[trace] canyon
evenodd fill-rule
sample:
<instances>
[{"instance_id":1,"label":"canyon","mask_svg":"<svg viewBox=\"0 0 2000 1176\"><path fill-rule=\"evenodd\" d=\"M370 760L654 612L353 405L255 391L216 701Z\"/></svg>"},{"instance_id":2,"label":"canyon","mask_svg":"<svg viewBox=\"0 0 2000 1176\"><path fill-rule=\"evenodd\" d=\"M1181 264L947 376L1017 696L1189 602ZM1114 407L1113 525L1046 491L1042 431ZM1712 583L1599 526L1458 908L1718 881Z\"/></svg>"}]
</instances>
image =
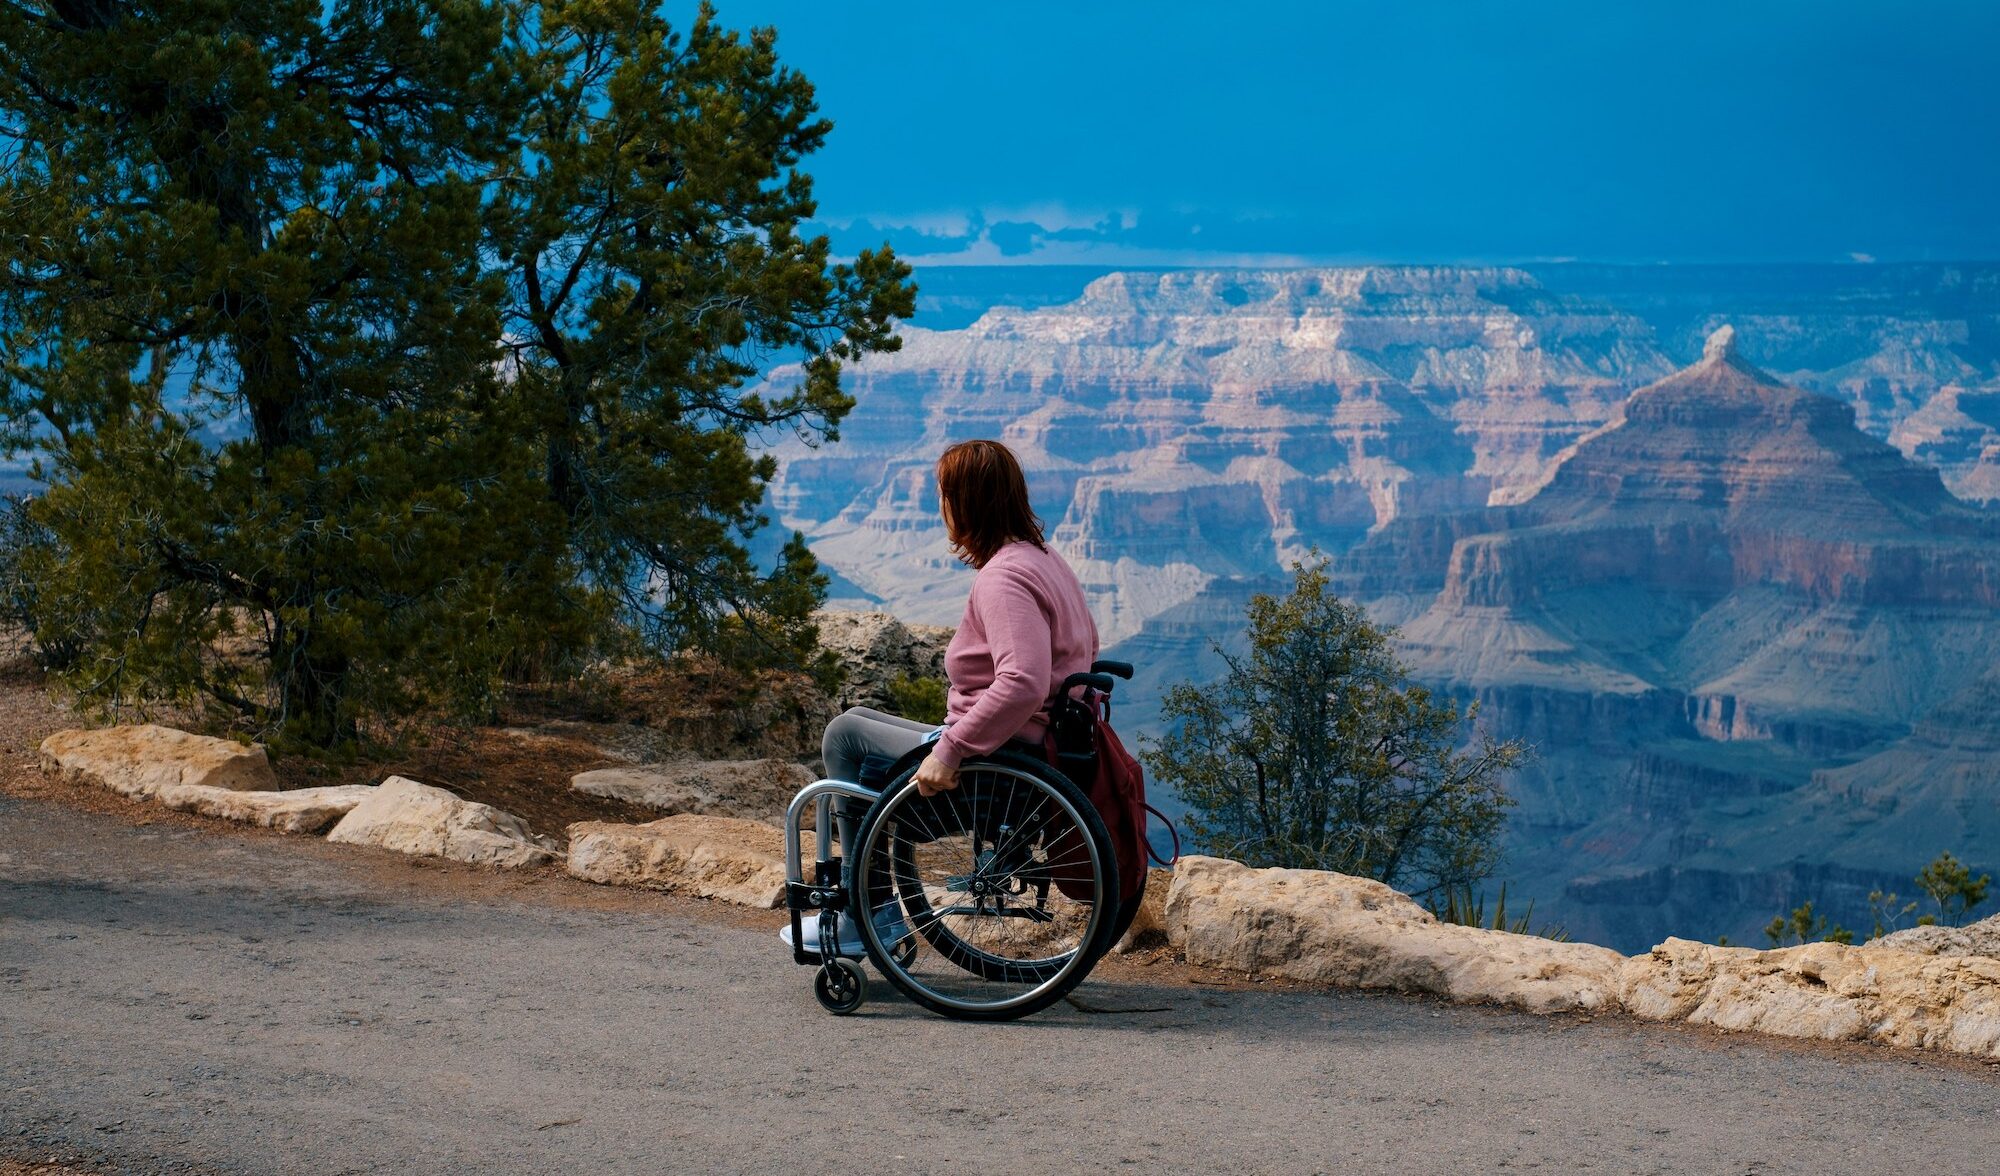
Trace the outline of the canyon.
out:
<instances>
[{"instance_id":1,"label":"canyon","mask_svg":"<svg viewBox=\"0 0 2000 1176\"><path fill-rule=\"evenodd\" d=\"M1129 721L1150 730L1167 685L1215 676L1251 593L1281 589L1286 566L1316 550L1332 558L1342 591L1401 629L1401 648L1419 677L1479 705L1482 725L1537 746L1536 762L1517 776L1504 879L1545 918L1593 941L1635 951L1672 934L1752 940L1770 916L1807 898L1865 932L1870 889L1902 889L1938 849L1992 862L2000 696L2000 512L1984 507L2000 484L2000 266L1554 267L1531 269L1406 267L1256 272L1216 270L1103 274L1068 299L1047 286L1012 307L996 274L992 306L970 318L981 275L949 276L951 330L908 329L904 349L849 373L857 405L833 444L784 443L770 504L781 523L803 530L836 577L833 596L926 623L955 622L967 582L938 529L928 464L951 439L999 435L1020 453L1055 543L1084 579L1108 649L1147 668L1124 704Z\"/></svg>"}]
</instances>

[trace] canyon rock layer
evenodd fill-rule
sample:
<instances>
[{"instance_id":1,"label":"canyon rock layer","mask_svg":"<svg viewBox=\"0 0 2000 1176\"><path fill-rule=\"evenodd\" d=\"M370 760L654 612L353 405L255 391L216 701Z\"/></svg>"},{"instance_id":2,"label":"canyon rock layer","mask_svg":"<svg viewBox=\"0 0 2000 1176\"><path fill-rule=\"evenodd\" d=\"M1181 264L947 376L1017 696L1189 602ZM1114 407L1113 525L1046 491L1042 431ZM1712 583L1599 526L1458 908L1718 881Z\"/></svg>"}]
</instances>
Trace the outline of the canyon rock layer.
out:
<instances>
[{"instance_id":1,"label":"canyon rock layer","mask_svg":"<svg viewBox=\"0 0 2000 1176\"><path fill-rule=\"evenodd\" d=\"M1635 393L1606 427L1579 442L1522 501L1446 520L1404 520L1385 528L1339 561L1347 593L1403 604L1402 648L1420 678L1479 701L1488 728L1535 743L1539 761L1518 776L1514 871L1563 883L1547 900L1581 934L1629 947L1663 925L1690 934L1750 937L1763 920L1805 899L1859 922L1871 889L1911 890L1910 876L1941 848L1978 856L2000 835L1990 799L2000 787L2000 767L1988 753L2000 724L1987 706L2000 656L2000 514L1969 506L1947 493L1938 475L1858 430L1850 406L1782 385L1742 359L1724 327L1699 364Z\"/></svg>"},{"instance_id":2,"label":"canyon rock layer","mask_svg":"<svg viewBox=\"0 0 2000 1176\"><path fill-rule=\"evenodd\" d=\"M1395 517L1482 505L1493 491L1536 479L1552 455L1606 419L1628 391L1672 369L1638 319L1550 294L1526 274L1511 270L1368 269L1255 273L1215 271L1106 275L1070 304L1027 311L998 307L961 332L907 331L903 351L857 368L850 381L858 402L836 445L787 447L771 500L783 522L806 529L816 551L848 581L906 621L954 624L963 600L964 574L945 546L928 472L938 450L959 437L1001 436L1020 453L1054 537L1082 574L1110 641L1219 579L1264 574L1314 546L1343 549Z\"/></svg>"},{"instance_id":3,"label":"canyon rock layer","mask_svg":"<svg viewBox=\"0 0 2000 1176\"><path fill-rule=\"evenodd\" d=\"M1579 936L1639 951L1670 934L1752 936L1771 915L1809 897L1854 924L1872 887L1900 888L1940 848L1991 863L2000 687L1994 513L1978 506L2000 483L2000 266L1890 266L1202 271L1103 275L1070 302L990 310L956 331L909 330L905 349L850 373L857 406L834 445L786 445L772 504L837 573L835 595L923 623L955 620L968 577L945 548L927 472L938 449L963 436L1002 436L1021 454L1053 541L1082 574L1108 644L1149 671L1124 692L1127 721L1142 727L1167 684L1216 673L1212 642L1235 638L1249 594L1281 586L1285 565L1315 547L1334 557L1343 589L1398 626L1420 676L1480 702L1489 728L1537 743L1541 759L1519 778L1506 877Z\"/></svg>"}]
</instances>

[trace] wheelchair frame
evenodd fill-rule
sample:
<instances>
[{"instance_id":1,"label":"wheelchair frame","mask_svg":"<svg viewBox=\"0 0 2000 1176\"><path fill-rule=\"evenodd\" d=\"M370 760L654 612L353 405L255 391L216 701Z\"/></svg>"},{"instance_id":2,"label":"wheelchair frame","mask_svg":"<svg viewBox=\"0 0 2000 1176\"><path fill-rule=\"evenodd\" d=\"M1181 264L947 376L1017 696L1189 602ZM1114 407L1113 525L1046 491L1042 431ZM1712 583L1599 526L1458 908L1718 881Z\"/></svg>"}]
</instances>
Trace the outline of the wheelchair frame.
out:
<instances>
[{"instance_id":1,"label":"wheelchair frame","mask_svg":"<svg viewBox=\"0 0 2000 1176\"><path fill-rule=\"evenodd\" d=\"M840 920L855 917L843 858L834 855L835 822L833 808L836 797L864 801L872 807L880 803L885 793L848 780L822 779L802 787L788 805L785 823L786 898L794 963L807 966L818 965L814 992L824 1007L840 1016L855 1011L866 1001L867 979L857 961L838 954ZM1134 671L1127 663L1098 661L1088 673L1071 674L1063 683L1063 695L1078 685L1098 689L1108 705L1113 675L1129 679ZM1108 837L1092 848L1101 870L1110 874L1110 892L1116 896L1115 860ZM810 879L804 862L803 821L809 811L814 818L815 851ZM818 918L818 945L836 944L832 952L807 950L803 934L807 917ZM1118 922L1118 908L1115 902L1105 914ZM1089 951L1092 945L1086 940L1074 950ZM1097 963L1093 958L1085 964L1084 975ZM842 846L843 854L854 852L854 847ZM1050 768L1051 773L1060 777L1060 769Z\"/></svg>"}]
</instances>

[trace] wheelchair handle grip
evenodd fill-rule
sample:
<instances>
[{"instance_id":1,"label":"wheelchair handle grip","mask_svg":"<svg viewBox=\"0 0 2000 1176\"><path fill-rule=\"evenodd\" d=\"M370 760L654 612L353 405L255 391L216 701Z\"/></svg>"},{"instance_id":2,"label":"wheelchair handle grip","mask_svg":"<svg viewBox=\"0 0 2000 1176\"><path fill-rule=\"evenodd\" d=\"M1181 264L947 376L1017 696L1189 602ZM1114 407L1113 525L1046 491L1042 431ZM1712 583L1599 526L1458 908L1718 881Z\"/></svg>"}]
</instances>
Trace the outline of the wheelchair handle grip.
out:
<instances>
[{"instance_id":1,"label":"wheelchair handle grip","mask_svg":"<svg viewBox=\"0 0 2000 1176\"><path fill-rule=\"evenodd\" d=\"M1132 663L1112 660L1096 660L1091 667L1093 673L1112 675L1128 680L1132 679L1135 671Z\"/></svg>"},{"instance_id":2,"label":"wheelchair handle grip","mask_svg":"<svg viewBox=\"0 0 2000 1176\"><path fill-rule=\"evenodd\" d=\"M1066 694L1076 686L1090 686L1108 695L1112 691L1114 683L1110 675L1104 673L1088 672L1079 672L1071 674L1065 678L1062 687L1062 693Z\"/></svg>"}]
</instances>

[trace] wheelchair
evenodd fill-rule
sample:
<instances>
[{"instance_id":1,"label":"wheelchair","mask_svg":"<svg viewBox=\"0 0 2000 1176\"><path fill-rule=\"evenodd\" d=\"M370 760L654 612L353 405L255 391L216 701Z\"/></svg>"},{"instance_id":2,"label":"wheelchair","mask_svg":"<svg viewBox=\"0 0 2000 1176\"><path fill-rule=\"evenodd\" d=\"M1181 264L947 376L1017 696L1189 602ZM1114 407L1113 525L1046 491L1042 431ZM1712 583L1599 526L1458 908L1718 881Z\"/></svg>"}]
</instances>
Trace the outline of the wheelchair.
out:
<instances>
[{"instance_id":1,"label":"wheelchair","mask_svg":"<svg viewBox=\"0 0 2000 1176\"><path fill-rule=\"evenodd\" d=\"M869 964L915 1004L946 1017L982 1021L1016 1020L1047 1007L1072 990L1131 925L1144 894L1121 895L1113 845L1102 819L1081 788L1036 749L1017 744L961 763L957 788L923 798L913 776L932 746L928 742L881 770L879 788L862 781L821 780L801 788L788 807L785 830L787 889L794 962L816 967L814 993L824 1008L838 1015L853 1013L867 1000L868 979L858 960L841 953L840 928L852 920ZM1097 661L1089 672L1069 675L1062 692L1088 685L1108 700L1115 676L1130 680L1134 668L1123 662ZM843 821L840 854L834 852L837 797L867 804L865 815ZM816 847L809 878L802 858L805 820L811 815ZM808 919L817 920L817 945L831 952L808 948L801 933ZM1084 766L1068 755L1058 757L1079 776Z\"/></svg>"}]
</instances>

